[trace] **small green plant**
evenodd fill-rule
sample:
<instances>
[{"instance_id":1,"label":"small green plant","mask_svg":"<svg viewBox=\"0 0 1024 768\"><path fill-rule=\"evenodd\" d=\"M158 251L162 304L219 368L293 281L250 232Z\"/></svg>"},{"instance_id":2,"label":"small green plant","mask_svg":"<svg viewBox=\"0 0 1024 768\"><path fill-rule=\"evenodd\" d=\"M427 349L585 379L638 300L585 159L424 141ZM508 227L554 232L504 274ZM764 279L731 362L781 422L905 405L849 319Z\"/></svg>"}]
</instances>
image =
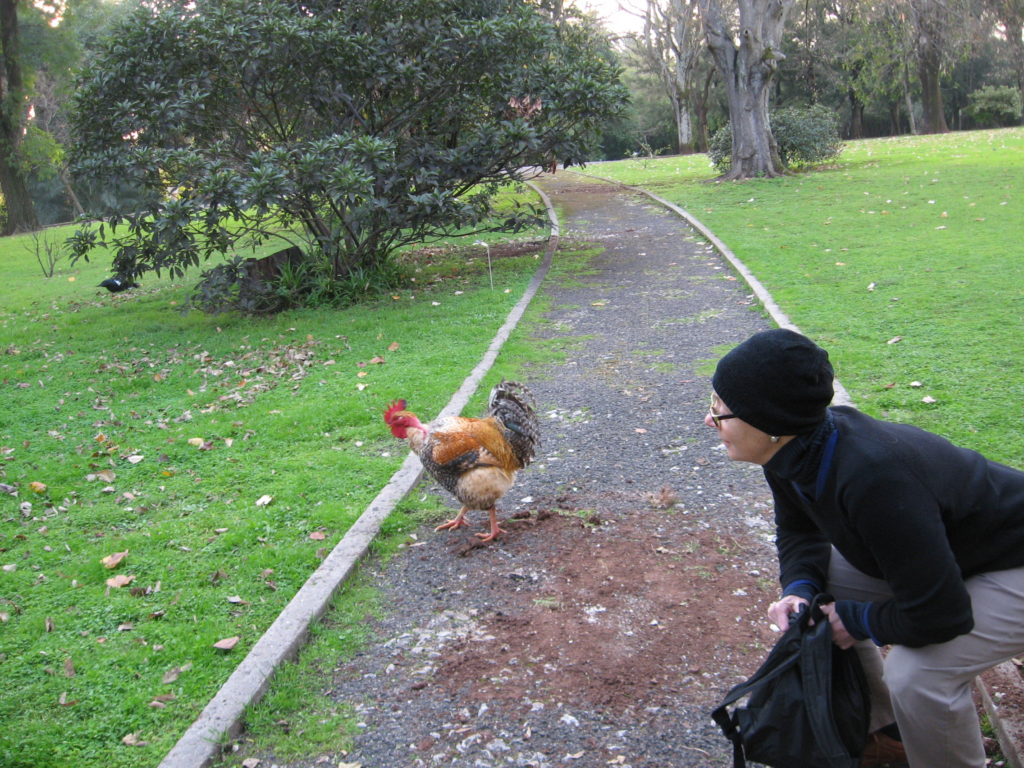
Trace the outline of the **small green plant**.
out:
<instances>
[{"instance_id":1,"label":"small green plant","mask_svg":"<svg viewBox=\"0 0 1024 768\"><path fill-rule=\"evenodd\" d=\"M656 149L652 148L649 142L648 137L641 135L638 140L638 148L632 155L633 160L642 168L648 168L657 156L664 154L666 148L662 147Z\"/></svg>"}]
</instances>

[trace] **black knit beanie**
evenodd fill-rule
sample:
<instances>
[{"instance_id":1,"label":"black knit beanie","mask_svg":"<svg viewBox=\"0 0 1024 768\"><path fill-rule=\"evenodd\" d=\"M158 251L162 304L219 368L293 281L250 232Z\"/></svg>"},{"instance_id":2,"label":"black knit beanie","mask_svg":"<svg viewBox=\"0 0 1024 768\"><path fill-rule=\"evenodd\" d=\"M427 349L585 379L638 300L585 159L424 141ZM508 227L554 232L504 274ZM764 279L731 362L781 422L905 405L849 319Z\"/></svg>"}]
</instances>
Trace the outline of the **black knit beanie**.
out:
<instances>
[{"instance_id":1,"label":"black knit beanie","mask_svg":"<svg viewBox=\"0 0 1024 768\"><path fill-rule=\"evenodd\" d=\"M825 418L827 408L833 397L833 370L826 351L804 336L789 329L774 329L755 334L725 355L718 363L712 380L715 391L726 406L739 418L770 435L796 435L812 430Z\"/></svg>"}]
</instances>

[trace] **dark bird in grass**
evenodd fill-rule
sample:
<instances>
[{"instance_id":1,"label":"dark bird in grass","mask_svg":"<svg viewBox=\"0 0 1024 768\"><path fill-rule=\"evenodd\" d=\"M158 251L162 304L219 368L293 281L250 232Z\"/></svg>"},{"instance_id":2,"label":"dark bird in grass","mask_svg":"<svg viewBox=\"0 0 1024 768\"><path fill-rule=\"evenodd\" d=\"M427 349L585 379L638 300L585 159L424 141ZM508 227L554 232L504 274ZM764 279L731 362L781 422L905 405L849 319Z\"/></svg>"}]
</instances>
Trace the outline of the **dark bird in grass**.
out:
<instances>
[{"instance_id":1,"label":"dark bird in grass","mask_svg":"<svg viewBox=\"0 0 1024 768\"><path fill-rule=\"evenodd\" d=\"M138 284L122 277L114 276L104 280L97 286L106 288L110 293L119 293L134 288L139 288Z\"/></svg>"},{"instance_id":2,"label":"dark bird in grass","mask_svg":"<svg viewBox=\"0 0 1024 768\"><path fill-rule=\"evenodd\" d=\"M512 487L517 471L527 466L534 457L541 438L531 392L520 383L503 381L492 390L486 415L482 418L450 416L440 418L426 425L422 424L415 414L406 410L406 400L397 400L385 411L384 418L394 436L407 441L411 450L418 456L428 472L464 505L455 518L439 526L435 530L448 530L467 525L464 519L469 510L486 510L490 517L490 532L475 534L484 542L491 541L505 531L498 525L496 506L499 499Z\"/></svg>"}]
</instances>

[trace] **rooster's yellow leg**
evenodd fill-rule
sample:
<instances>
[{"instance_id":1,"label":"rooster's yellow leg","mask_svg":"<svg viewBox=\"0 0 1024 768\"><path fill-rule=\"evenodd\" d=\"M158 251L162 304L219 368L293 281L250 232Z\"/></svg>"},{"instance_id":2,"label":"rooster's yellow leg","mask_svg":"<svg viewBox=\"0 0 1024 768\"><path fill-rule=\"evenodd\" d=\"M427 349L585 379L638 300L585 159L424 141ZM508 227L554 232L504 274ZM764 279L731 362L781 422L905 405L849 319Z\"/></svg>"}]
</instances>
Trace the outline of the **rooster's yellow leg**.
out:
<instances>
[{"instance_id":1,"label":"rooster's yellow leg","mask_svg":"<svg viewBox=\"0 0 1024 768\"><path fill-rule=\"evenodd\" d=\"M436 527L434 531L449 530L453 530L460 527L468 525L464 518L469 508L464 506L457 515L456 517Z\"/></svg>"},{"instance_id":2,"label":"rooster's yellow leg","mask_svg":"<svg viewBox=\"0 0 1024 768\"><path fill-rule=\"evenodd\" d=\"M497 521L496 508L492 507L489 511L490 521L490 533L481 533L475 534L481 541L482 544L496 539L499 533L506 533L507 531L499 526Z\"/></svg>"}]
</instances>

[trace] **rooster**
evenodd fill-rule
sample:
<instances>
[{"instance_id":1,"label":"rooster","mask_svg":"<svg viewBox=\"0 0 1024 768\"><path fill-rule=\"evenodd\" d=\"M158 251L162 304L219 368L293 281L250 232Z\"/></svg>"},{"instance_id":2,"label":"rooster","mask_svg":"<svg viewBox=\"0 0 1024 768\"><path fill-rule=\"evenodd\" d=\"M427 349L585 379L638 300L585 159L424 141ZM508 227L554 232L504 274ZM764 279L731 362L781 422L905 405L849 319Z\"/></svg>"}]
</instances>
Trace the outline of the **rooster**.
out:
<instances>
[{"instance_id":1,"label":"rooster","mask_svg":"<svg viewBox=\"0 0 1024 768\"><path fill-rule=\"evenodd\" d=\"M384 419L395 437L406 440L427 471L463 505L456 517L438 526L435 530L452 530L466 525L465 516L469 510L487 510L490 517L490 531L476 534L483 542L489 542L505 531L497 522L496 502L512 487L517 471L532 462L539 443L539 426L531 394L525 386L517 382L503 381L492 390L486 415L482 419L448 415L424 426L413 412L406 411L406 400L397 400L384 412Z\"/></svg>"}]
</instances>

